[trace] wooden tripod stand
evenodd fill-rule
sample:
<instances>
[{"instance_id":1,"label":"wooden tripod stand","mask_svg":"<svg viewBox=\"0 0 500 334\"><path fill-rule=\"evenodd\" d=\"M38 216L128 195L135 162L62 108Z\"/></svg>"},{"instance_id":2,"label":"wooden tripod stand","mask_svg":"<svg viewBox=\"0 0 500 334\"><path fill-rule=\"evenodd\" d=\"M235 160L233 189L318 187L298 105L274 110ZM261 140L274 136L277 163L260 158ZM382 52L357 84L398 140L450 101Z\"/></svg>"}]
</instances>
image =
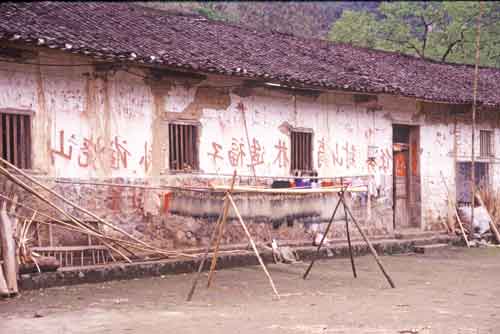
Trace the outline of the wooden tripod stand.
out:
<instances>
[{"instance_id":1,"label":"wooden tripod stand","mask_svg":"<svg viewBox=\"0 0 500 334\"><path fill-rule=\"evenodd\" d=\"M315 254L312 260L304 274L302 279L306 279L315 262L319 257L320 250L328 233L330 229L336 214L341 204L343 205L345 216L345 222L347 238L349 250L352 269L354 278L357 278L356 268L355 267L352 248L350 237L349 226L349 215L352 221L355 225L364 240L368 246L380 269L391 287L395 289L395 285L391 278L385 270L379 257L376 251L367 237L360 227L356 219L353 215L349 207L345 202L345 198L344 197L347 186L346 186L338 193L339 199L331 217L328 224L324 234L318 246Z\"/></svg>"},{"instance_id":2,"label":"wooden tripod stand","mask_svg":"<svg viewBox=\"0 0 500 334\"><path fill-rule=\"evenodd\" d=\"M259 262L259 263L267 277L274 292L278 299L280 298L279 294L269 273L258 251L255 243L247 228L231 195L233 190L236 176L236 171L234 171L230 189L225 194L223 210L212 232L211 238L203 257L199 265L197 273L192 285L191 289L188 294L187 301L191 301L199 279L210 250L210 248L216 236L217 235L208 278L207 287L210 287L213 277L218 257L218 251L223 234L225 225L228 215L230 206L232 207L237 217L240 224L244 231Z\"/></svg>"}]
</instances>

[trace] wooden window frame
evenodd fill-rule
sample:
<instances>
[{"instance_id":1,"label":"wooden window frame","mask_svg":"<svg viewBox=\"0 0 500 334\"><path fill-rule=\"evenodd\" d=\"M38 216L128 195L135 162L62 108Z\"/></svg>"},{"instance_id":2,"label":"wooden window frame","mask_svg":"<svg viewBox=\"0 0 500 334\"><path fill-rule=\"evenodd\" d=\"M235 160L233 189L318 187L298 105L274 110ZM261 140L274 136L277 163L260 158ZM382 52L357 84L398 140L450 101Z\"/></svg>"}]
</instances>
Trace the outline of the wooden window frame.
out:
<instances>
[{"instance_id":1,"label":"wooden window frame","mask_svg":"<svg viewBox=\"0 0 500 334\"><path fill-rule=\"evenodd\" d=\"M198 122L176 120L168 122L169 154L168 161L169 159L169 170L173 172L194 172L199 171L199 149L200 127L200 123ZM191 169L183 169L176 160L179 155L183 163L186 163L186 158L191 164ZM177 134L179 134L185 139L181 140L178 140ZM180 145L176 146L179 141Z\"/></svg>"},{"instance_id":2,"label":"wooden window frame","mask_svg":"<svg viewBox=\"0 0 500 334\"><path fill-rule=\"evenodd\" d=\"M0 156L19 168L28 170L32 168L32 121L33 111L10 108L0 109ZM3 132L4 124L9 124L5 127L6 131L5 136ZM11 149L11 144L14 149Z\"/></svg>"},{"instance_id":3,"label":"wooden window frame","mask_svg":"<svg viewBox=\"0 0 500 334\"><path fill-rule=\"evenodd\" d=\"M490 157L494 156L494 150L493 143L494 133L492 130L488 130L482 129L484 130L480 130L479 134L480 152L480 157Z\"/></svg>"},{"instance_id":4,"label":"wooden window frame","mask_svg":"<svg viewBox=\"0 0 500 334\"><path fill-rule=\"evenodd\" d=\"M290 132L290 152L291 156L290 163L290 170L292 174L297 170L308 173L312 172L314 170L313 155L314 148L313 144L314 140L314 133L312 129L304 128L292 128ZM308 146L311 150L306 155L301 157L300 150L305 150ZM297 134L300 134L302 138L296 138ZM297 145L299 149L299 152L296 147Z\"/></svg>"}]
</instances>

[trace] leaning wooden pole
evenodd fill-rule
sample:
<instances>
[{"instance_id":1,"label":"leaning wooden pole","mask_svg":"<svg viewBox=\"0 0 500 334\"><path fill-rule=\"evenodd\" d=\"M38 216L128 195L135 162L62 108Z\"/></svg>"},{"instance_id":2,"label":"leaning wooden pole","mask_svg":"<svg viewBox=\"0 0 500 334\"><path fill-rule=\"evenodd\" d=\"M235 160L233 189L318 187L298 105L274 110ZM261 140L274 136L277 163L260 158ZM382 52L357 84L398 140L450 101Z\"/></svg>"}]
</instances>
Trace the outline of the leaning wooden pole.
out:
<instances>
[{"instance_id":1,"label":"leaning wooden pole","mask_svg":"<svg viewBox=\"0 0 500 334\"><path fill-rule=\"evenodd\" d=\"M475 195L476 191L475 178L475 138L476 116L477 92L479 77L480 48L480 38L481 20L484 4L481 0L479 4L480 8L479 13L477 20L476 41L476 54L474 75L473 92L472 117L472 143L471 148L472 152L471 163L471 195L472 199L471 212L471 224L475 223L474 222Z\"/></svg>"},{"instance_id":2,"label":"leaning wooden pole","mask_svg":"<svg viewBox=\"0 0 500 334\"><path fill-rule=\"evenodd\" d=\"M67 199L63 196L54 191L32 177L27 174L23 171L3 158L0 158L0 162L1 162L8 166L27 179L37 185L65 203L80 211L97 220L97 221L126 236L132 240L151 250L151 252L155 252L159 254L167 255L172 255L172 252L167 252L163 250L149 245L143 241L135 237L129 233L118 227L117 227L101 218L95 214L81 207ZM5 169L0 167L1 171L2 169L5 173ZM5 174L10 174L7 170ZM186 254L182 254L189 257L191 257ZM14 175L10 175L11 179Z\"/></svg>"},{"instance_id":3,"label":"leaning wooden pole","mask_svg":"<svg viewBox=\"0 0 500 334\"><path fill-rule=\"evenodd\" d=\"M2 263L3 265L3 261L1 261L1 256L0 259L0 297L8 297L10 294L6 281L4 273Z\"/></svg>"},{"instance_id":4,"label":"leaning wooden pole","mask_svg":"<svg viewBox=\"0 0 500 334\"><path fill-rule=\"evenodd\" d=\"M346 211L351 217L351 219L357 228L362 237L368 246L370 251L372 254L380 269L385 277L392 288L395 288L395 285L392 279L386 271L376 251L372 245L370 241L362 230L358 223L356 219L345 202L343 197L339 197L342 202Z\"/></svg>"},{"instance_id":5,"label":"leaning wooden pole","mask_svg":"<svg viewBox=\"0 0 500 334\"><path fill-rule=\"evenodd\" d=\"M222 220L223 212L225 210L222 210L212 231L210 239L205 252L199 264L197 272L194 280L193 281L192 285L187 297L187 302L191 301L197 286L197 284L201 276L201 273L208 257L208 255L210 251L210 249L219 229L219 226Z\"/></svg>"},{"instance_id":6,"label":"leaning wooden pole","mask_svg":"<svg viewBox=\"0 0 500 334\"><path fill-rule=\"evenodd\" d=\"M245 224L235 203L230 194L227 194L227 196L243 229L248 238L252 248L262 268L265 273L274 292L279 300L280 296L276 288L271 276L268 271L259 253L255 243Z\"/></svg>"},{"instance_id":7,"label":"leaning wooden pole","mask_svg":"<svg viewBox=\"0 0 500 334\"><path fill-rule=\"evenodd\" d=\"M226 194L224 198L224 203L222 219L218 225L218 233L215 245L214 253L213 254L210 268L208 276L207 287L210 287L213 277L218 259L218 254L221 241L223 236L225 224L228 216L229 210L229 201L228 197L233 191L237 173L235 169L232 179L231 184L229 191Z\"/></svg>"},{"instance_id":8,"label":"leaning wooden pole","mask_svg":"<svg viewBox=\"0 0 500 334\"><path fill-rule=\"evenodd\" d=\"M10 294L18 294L18 288L17 279L18 277L16 255L16 250L12 223L10 219L7 214L6 206L6 202L4 201L0 210L0 234L2 245L3 264L7 286Z\"/></svg>"},{"instance_id":9,"label":"leaning wooden pole","mask_svg":"<svg viewBox=\"0 0 500 334\"><path fill-rule=\"evenodd\" d=\"M319 257L319 254L322 246L330 229L334 219L337 211L340 205L341 201L339 200L336 205L329 222L321 240L316 250L316 252L311 261L308 267L303 275L303 279L306 279L315 262Z\"/></svg>"},{"instance_id":10,"label":"leaning wooden pole","mask_svg":"<svg viewBox=\"0 0 500 334\"><path fill-rule=\"evenodd\" d=\"M354 258L353 250L351 242L349 227L349 223L348 216L345 206L344 205L345 223L346 229L346 233L348 244L350 258L352 270L354 278L357 278L357 274L355 265Z\"/></svg>"}]
</instances>

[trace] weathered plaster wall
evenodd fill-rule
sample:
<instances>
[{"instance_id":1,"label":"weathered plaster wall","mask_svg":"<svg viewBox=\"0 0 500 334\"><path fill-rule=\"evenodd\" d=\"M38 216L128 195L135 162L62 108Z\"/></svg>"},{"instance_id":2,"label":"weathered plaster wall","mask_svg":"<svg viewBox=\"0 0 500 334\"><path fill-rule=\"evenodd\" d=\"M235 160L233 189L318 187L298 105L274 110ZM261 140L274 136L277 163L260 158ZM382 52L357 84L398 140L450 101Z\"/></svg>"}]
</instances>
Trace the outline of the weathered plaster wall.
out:
<instances>
[{"instance_id":1,"label":"weathered plaster wall","mask_svg":"<svg viewBox=\"0 0 500 334\"><path fill-rule=\"evenodd\" d=\"M356 104L351 94L323 93L318 96L299 94L268 88L239 89L240 80L212 76L208 80L165 77L159 80L147 79L148 71L134 68L127 72L100 71L88 66L55 67L0 64L0 108L13 108L33 111L33 167L48 183L55 178L176 185L208 182L207 178L173 174L168 171L168 122L172 120L193 121L200 125L199 152L201 172L231 174L235 168L239 174L251 175L254 167L257 175L290 176L290 128L313 129L313 167L323 176L371 175L371 188L376 194L368 211L365 200L353 198L360 202L358 213L366 227L374 227L372 234L392 232L392 124L420 125L420 143L422 207L422 229L435 229L440 219L446 215L446 191L439 176L442 170L451 191L455 192L455 144L460 155L467 151L470 127L449 117L437 121L423 111L415 100L388 96L378 96L384 110L370 111ZM150 197L159 206L158 194L145 195L143 191L109 187L64 185L58 184L58 189L108 219L141 236L174 246L202 244L207 233L191 231L205 229L203 219L211 221L217 210L218 199L197 201L194 195L175 196L171 206L176 215L151 217L143 207ZM314 224L327 219L334 203L326 198L305 200L292 207L314 208L310 214L297 218L301 228L293 223L296 212L286 213L290 199L271 198L277 205L269 208L269 200L253 201L253 207L247 205L249 198L240 198L243 213L253 222L272 222L275 210L283 223L291 220L289 229L279 233L299 238L316 229ZM74 64L88 63L87 59L60 55L55 52L43 51L38 59L41 63ZM368 146L377 146L375 164L367 164ZM187 218L186 208L190 208L193 217L187 229L182 227ZM495 150L500 149L500 132L495 130ZM494 182L500 181L500 173L495 165L492 173ZM491 122L481 122L482 126L491 126Z\"/></svg>"}]
</instances>

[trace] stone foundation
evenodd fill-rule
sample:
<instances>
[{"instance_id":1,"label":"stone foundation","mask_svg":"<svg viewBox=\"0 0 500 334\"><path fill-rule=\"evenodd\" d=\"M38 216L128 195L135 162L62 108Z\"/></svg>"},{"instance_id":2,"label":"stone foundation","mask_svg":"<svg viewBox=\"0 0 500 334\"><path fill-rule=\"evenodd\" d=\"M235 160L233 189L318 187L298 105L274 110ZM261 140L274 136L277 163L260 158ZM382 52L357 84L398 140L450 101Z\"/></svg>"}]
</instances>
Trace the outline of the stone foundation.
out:
<instances>
[{"instance_id":1,"label":"stone foundation","mask_svg":"<svg viewBox=\"0 0 500 334\"><path fill-rule=\"evenodd\" d=\"M215 178L187 177L182 178L171 174L158 180L123 178L99 179L57 179L35 176L42 182L69 200L101 217L140 239L165 249L180 249L201 247L207 245L214 225L223 207L223 192L213 193L203 193L189 190L174 190L169 198L167 209L165 205L165 195L169 190L152 190L139 188L106 186L86 183L108 183L139 186L152 184L171 185L207 186ZM324 230L338 200L337 194L330 193L298 195L292 195L253 193L241 193L232 195L252 235L256 240L269 242L272 238L282 241L312 241L316 232ZM372 198L369 210L366 193L346 194L346 199L352 211L367 234L371 236L392 235L392 214L391 203L383 198ZM39 215L35 218L41 224L34 224L31 234L37 246L65 246L88 245L89 239L86 235L53 225L49 232L49 225L42 223L49 222L53 219ZM18 202L38 210L56 219L68 221L68 219L4 178L1 193L11 198L18 195ZM233 210L230 211L222 243L227 244L246 243L247 239ZM116 232L85 215L49 194L47 198L72 215L95 225L105 233L112 235ZM335 222L328 238L345 238L344 211L338 210ZM30 218L33 212L20 208L16 213L21 217ZM351 223L354 238L359 234ZM96 243L96 239L89 242Z\"/></svg>"}]
</instances>

